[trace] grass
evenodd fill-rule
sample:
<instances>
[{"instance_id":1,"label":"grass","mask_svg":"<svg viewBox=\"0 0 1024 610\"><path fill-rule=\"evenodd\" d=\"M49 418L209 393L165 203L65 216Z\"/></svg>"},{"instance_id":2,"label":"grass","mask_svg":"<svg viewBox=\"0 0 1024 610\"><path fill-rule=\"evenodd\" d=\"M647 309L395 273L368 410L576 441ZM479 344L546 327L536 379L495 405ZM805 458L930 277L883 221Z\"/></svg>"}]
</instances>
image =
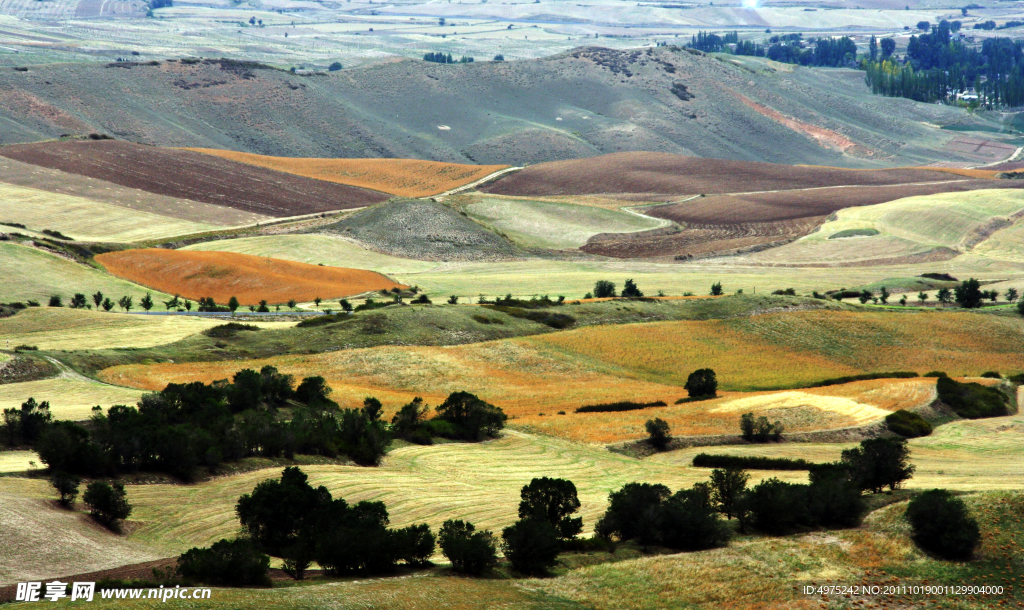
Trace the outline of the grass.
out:
<instances>
[{"instance_id":1,"label":"grass","mask_svg":"<svg viewBox=\"0 0 1024 610\"><path fill-rule=\"evenodd\" d=\"M98 255L95 259L115 275L143 283L157 289L195 299L211 297L223 305L234 295L242 305L253 305L264 299L272 303L284 303L292 299L304 302L318 297L330 299L401 286L376 272L315 265L223 252L192 252L158 249L143 249L114 252Z\"/></svg>"},{"instance_id":2,"label":"grass","mask_svg":"<svg viewBox=\"0 0 1024 610\"><path fill-rule=\"evenodd\" d=\"M92 414L92 407L99 405L105 408L118 404L135 405L143 393L135 389L108 385L75 375L43 380L0 385L0 409L17 408L30 397L35 398L38 402L47 401L52 405L50 410L55 419L81 420L88 419Z\"/></svg>"},{"instance_id":3,"label":"grass","mask_svg":"<svg viewBox=\"0 0 1024 610\"><path fill-rule=\"evenodd\" d=\"M0 275L4 280L0 285L0 302L35 300L45 305L52 294L62 295L65 305L75 292L90 294L98 290L117 301L122 295L132 295L136 304L146 293L151 293L154 299L170 299L167 295L112 276L96 269L61 258L33 248L7 243L0 243Z\"/></svg>"},{"instance_id":4,"label":"grass","mask_svg":"<svg viewBox=\"0 0 1024 610\"><path fill-rule=\"evenodd\" d=\"M627 212L589 206L493 196L481 196L464 206L465 211L474 219L503 233L522 246L557 249L574 249L585 245L592 236L601 233L629 233L653 229L669 224L664 221Z\"/></svg>"},{"instance_id":5,"label":"grass","mask_svg":"<svg viewBox=\"0 0 1024 610\"><path fill-rule=\"evenodd\" d=\"M61 308L28 308L11 317L0 319L0 343L7 341L12 345L31 345L43 350L88 350L114 348L144 348L174 342L222 323L224 321L185 316L153 316ZM256 322L262 328L282 328L294 325L287 322Z\"/></svg>"},{"instance_id":6,"label":"grass","mask_svg":"<svg viewBox=\"0 0 1024 610\"><path fill-rule=\"evenodd\" d=\"M473 182L509 166L505 165L472 165L436 162L413 159L345 159L277 157L224 150L201 148L190 148L195 151L218 156L240 162L307 177L380 191L399 196L410 197L425 197L438 194Z\"/></svg>"},{"instance_id":7,"label":"grass","mask_svg":"<svg viewBox=\"0 0 1024 610\"><path fill-rule=\"evenodd\" d=\"M46 229L59 231L81 241L108 242L129 242L202 232L217 229L219 225L179 219L102 202L86 198L0 183L0 221L18 222L35 231Z\"/></svg>"},{"instance_id":8,"label":"grass","mask_svg":"<svg viewBox=\"0 0 1024 610\"><path fill-rule=\"evenodd\" d=\"M18 473L45 467L41 462L37 454L33 451L8 450L10 451L0 451L0 473Z\"/></svg>"}]
</instances>

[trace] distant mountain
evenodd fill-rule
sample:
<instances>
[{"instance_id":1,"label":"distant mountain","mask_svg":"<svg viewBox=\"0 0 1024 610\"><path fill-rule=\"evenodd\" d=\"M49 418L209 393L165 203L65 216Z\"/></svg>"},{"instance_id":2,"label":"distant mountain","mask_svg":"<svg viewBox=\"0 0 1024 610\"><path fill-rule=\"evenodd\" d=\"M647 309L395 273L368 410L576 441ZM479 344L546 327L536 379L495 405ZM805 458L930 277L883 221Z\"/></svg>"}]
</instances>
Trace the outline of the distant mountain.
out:
<instances>
[{"instance_id":1,"label":"distant mountain","mask_svg":"<svg viewBox=\"0 0 1024 610\"><path fill-rule=\"evenodd\" d=\"M545 59L448 65L407 60L325 74L299 75L247 62L219 60L99 64L55 64L0 72L0 143L28 142L73 133L104 132L121 139L156 145L222 148L272 155L315 157L403 157L455 162L524 164L634 150L658 151L730 159L840 166L917 165L934 161L980 162L970 147L942 147L959 135L930 125L971 121L962 109L870 96L858 71L803 69L744 58L713 57L673 47L618 51L588 46Z\"/></svg>"}]
</instances>

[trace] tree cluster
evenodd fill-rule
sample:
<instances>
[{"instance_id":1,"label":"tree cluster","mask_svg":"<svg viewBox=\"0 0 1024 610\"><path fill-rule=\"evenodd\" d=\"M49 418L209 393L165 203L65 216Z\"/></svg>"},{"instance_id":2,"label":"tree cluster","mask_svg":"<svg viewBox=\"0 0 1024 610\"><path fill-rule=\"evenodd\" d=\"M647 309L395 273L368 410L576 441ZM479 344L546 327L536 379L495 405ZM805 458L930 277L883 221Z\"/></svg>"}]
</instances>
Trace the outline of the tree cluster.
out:
<instances>
[{"instance_id":1,"label":"tree cluster","mask_svg":"<svg viewBox=\"0 0 1024 610\"><path fill-rule=\"evenodd\" d=\"M781 440L784 429L784 425L779 421L771 422L764 416L755 418L753 413L746 413L741 415L740 423L741 435L744 440L755 443L778 442Z\"/></svg>"}]
</instances>

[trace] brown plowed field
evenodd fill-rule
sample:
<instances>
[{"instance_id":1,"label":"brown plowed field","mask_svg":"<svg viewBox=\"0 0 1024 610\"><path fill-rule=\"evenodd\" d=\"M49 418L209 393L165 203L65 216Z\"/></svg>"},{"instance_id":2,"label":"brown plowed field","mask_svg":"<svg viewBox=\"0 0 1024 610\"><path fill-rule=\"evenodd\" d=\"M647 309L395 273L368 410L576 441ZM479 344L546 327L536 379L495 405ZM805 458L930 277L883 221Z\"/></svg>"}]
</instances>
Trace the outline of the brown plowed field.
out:
<instances>
[{"instance_id":1,"label":"brown plowed field","mask_svg":"<svg viewBox=\"0 0 1024 610\"><path fill-rule=\"evenodd\" d=\"M120 141L103 140L56 142L15 145L0 148L0 156L31 164L98 179L166 196L193 200L275 217L285 217L366 206L389 198L385 193L279 172L192 151L155 147Z\"/></svg>"},{"instance_id":2,"label":"brown plowed field","mask_svg":"<svg viewBox=\"0 0 1024 610\"><path fill-rule=\"evenodd\" d=\"M544 163L527 167L480 189L486 192L504 195L523 196L602 195L626 200L655 201L697 194L745 193L757 191L802 189L847 185L871 186L956 180L964 178L939 169L901 169L857 170L812 166L796 166L692 157L666 153L628 152L588 158Z\"/></svg>"},{"instance_id":3,"label":"brown plowed field","mask_svg":"<svg viewBox=\"0 0 1024 610\"><path fill-rule=\"evenodd\" d=\"M437 162L412 159L350 159L277 157L225 150L202 148L187 149L239 162L311 178L379 191L399 196L419 198L438 194L479 180L509 166L505 165L473 165Z\"/></svg>"},{"instance_id":4,"label":"brown plowed field","mask_svg":"<svg viewBox=\"0 0 1024 610\"><path fill-rule=\"evenodd\" d=\"M291 299L306 303L318 297L326 300L401 286L380 274L370 271L315 265L234 253L210 251L186 251L159 249L135 249L101 254L95 258L113 274L169 294L176 294L192 299L212 297L220 304L226 303L234 295L242 305L255 305L263 298L272 304L285 303Z\"/></svg>"}]
</instances>

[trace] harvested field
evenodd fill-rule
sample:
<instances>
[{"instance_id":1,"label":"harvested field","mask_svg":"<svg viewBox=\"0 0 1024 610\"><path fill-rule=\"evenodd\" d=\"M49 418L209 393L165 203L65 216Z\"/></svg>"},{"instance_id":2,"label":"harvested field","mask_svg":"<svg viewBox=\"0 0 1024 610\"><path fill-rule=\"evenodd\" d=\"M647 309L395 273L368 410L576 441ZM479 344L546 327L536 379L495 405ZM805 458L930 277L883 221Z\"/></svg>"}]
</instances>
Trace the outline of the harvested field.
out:
<instances>
[{"instance_id":1,"label":"harvested field","mask_svg":"<svg viewBox=\"0 0 1024 610\"><path fill-rule=\"evenodd\" d=\"M328 299L393 288L400 285L377 273L371 271L313 265L226 252L202 252L156 249L144 249L113 252L100 255L95 258L115 275L143 283L156 289L194 299L212 297L219 303L225 303L234 295L242 305L254 305L265 299L272 304L284 303L292 299L305 303L317 297Z\"/></svg>"},{"instance_id":2,"label":"harvested field","mask_svg":"<svg viewBox=\"0 0 1024 610\"><path fill-rule=\"evenodd\" d=\"M156 559L161 557L145 547L110 532L93 521L86 513L63 509L53 499L53 491L47 481L6 478L0 479L0 523L5 524L0 530L0 547L2 554L0 561L0 584L39 580L57 576L111 568L123 565Z\"/></svg>"},{"instance_id":3,"label":"harvested field","mask_svg":"<svg viewBox=\"0 0 1024 610\"><path fill-rule=\"evenodd\" d=\"M320 230L324 233L340 235L366 245L372 249L397 256L422 260L461 261L506 260L517 256L517 249L511 242L488 230L444 204L419 200L397 200L354 213L342 220Z\"/></svg>"},{"instance_id":4,"label":"harvested field","mask_svg":"<svg viewBox=\"0 0 1024 610\"><path fill-rule=\"evenodd\" d=\"M34 468L39 468L43 467L37 454L33 451L16 451L0 451L0 473L21 472L29 471Z\"/></svg>"},{"instance_id":5,"label":"harvested field","mask_svg":"<svg viewBox=\"0 0 1024 610\"><path fill-rule=\"evenodd\" d=\"M0 344L8 340L11 345L33 345L42 350L77 350L119 348L144 348L173 342L225 322L221 320L188 316L127 314L63 308L30 308L11 317L0 319ZM292 322L253 322L263 328L282 328L292 326Z\"/></svg>"},{"instance_id":6,"label":"harvested field","mask_svg":"<svg viewBox=\"0 0 1024 610\"><path fill-rule=\"evenodd\" d=\"M213 230L221 226L202 222L194 222L126 208L85 198L53 193L46 191L0 183L0 222L17 222L38 233L46 229L58 231L80 241L105 242L129 242L170 237ZM0 225L0 231L18 231L16 229Z\"/></svg>"},{"instance_id":7,"label":"harvested field","mask_svg":"<svg viewBox=\"0 0 1024 610\"><path fill-rule=\"evenodd\" d=\"M617 423L620 413L607 420L609 429L591 424L606 415L571 413L577 406L623 400L672 402L686 395L682 387L689 372L705 366L715 369L722 391L794 390L824 379L852 374L898 370L944 370L952 374L978 375L990 369L1008 373L1020 371L1019 346L1024 339L1024 322L1018 319L950 312L892 313L825 311L799 311L717 320L669 322L590 327L523 338L441 348L391 346L257 360L186 364L127 365L105 369L99 376L109 382L150 390L162 389L166 383L228 378L241 367L256 368L269 363L298 378L314 373L326 377L334 390L334 398L345 406L357 406L367 394L380 397L389 415L417 395L436 406L450 391L468 390L507 410L511 426L541 429L570 439L610 443L630 433ZM714 403L682 404L675 426L698 434L727 433L733 430L740 413L708 414ZM923 400L908 382L906 394L884 390L873 396L870 383L862 395L850 396L837 389L807 390L813 396L838 396L885 410ZM806 429L856 424L859 416L815 408L826 415L815 423L815 413L794 411L792 422ZM644 435L640 424L632 430L633 439Z\"/></svg>"},{"instance_id":8,"label":"harvested field","mask_svg":"<svg viewBox=\"0 0 1024 610\"><path fill-rule=\"evenodd\" d=\"M852 170L828 167L796 166L692 157L665 153L627 152L588 158L536 164L481 188L483 192L521 197L571 195L598 195L636 201L660 201L687 195L733 193L830 187L841 185L875 186L923 182L947 181L956 177L937 169L920 169Z\"/></svg>"},{"instance_id":9,"label":"harvested field","mask_svg":"<svg viewBox=\"0 0 1024 610\"><path fill-rule=\"evenodd\" d=\"M383 192L398 196L417 198L435 195L474 182L509 166L505 165L472 165L427 161L415 159L342 159L277 157L225 150L202 148L191 148L190 150L291 174Z\"/></svg>"},{"instance_id":10,"label":"harvested field","mask_svg":"<svg viewBox=\"0 0 1024 610\"><path fill-rule=\"evenodd\" d=\"M109 141L74 141L13 145L0 148L0 156L31 164L98 179L164 196L193 200L273 217L286 217L365 206L385 200L387 195L374 191L302 177L260 168L196 152L148 146L126 142Z\"/></svg>"},{"instance_id":11,"label":"harvested field","mask_svg":"<svg viewBox=\"0 0 1024 610\"><path fill-rule=\"evenodd\" d=\"M77 421L86 420L92 415L92 408L98 405L105 409L118 404L135 405L143 393L135 389L109 385L69 373L64 373L62 376L44 380L7 384L0 384L0 410L8 408L17 408L30 397L35 398L38 402L49 401L54 419L64 419Z\"/></svg>"}]
</instances>

